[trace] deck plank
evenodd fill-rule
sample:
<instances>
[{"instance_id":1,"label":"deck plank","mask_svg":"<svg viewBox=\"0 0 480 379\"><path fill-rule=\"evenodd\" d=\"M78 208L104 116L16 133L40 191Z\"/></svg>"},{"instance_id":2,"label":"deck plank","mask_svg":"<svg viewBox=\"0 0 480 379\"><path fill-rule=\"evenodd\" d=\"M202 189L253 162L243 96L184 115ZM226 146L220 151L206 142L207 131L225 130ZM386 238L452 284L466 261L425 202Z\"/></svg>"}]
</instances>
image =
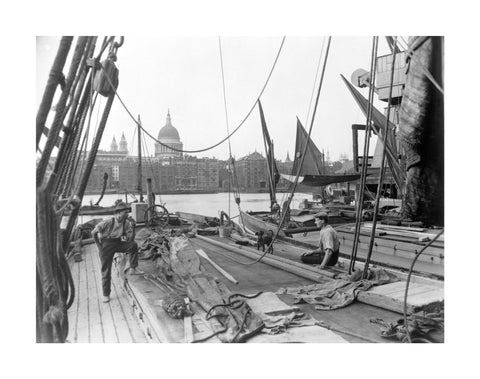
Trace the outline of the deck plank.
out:
<instances>
[{"instance_id":1,"label":"deck plank","mask_svg":"<svg viewBox=\"0 0 480 379\"><path fill-rule=\"evenodd\" d=\"M118 273L114 267L112 270L112 293L116 294L117 302L113 303L122 311L114 313L117 317L121 319L128 325L129 340L122 340L119 342L129 342L144 343L149 342L142 330L137 319L135 318L130 301L127 296L123 287L123 279L119 277Z\"/></svg>"},{"instance_id":2,"label":"deck plank","mask_svg":"<svg viewBox=\"0 0 480 379\"><path fill-rule=\"evenodd\" d=\"M77 314L78 320L75 336L74 342L85 343L89 343L89 327L88 323L89 317L88 306L88 293L87 270L85 258L85 254L82 254L82 261L73 264L78 265L79 275L79 282L74 284L77 286L78 308Z\"/></svg>"},{"instance_id":3,"label":"deck plank","mask_svg":"<svg viewBox=\"0 0 480 379\"><path fill-rule=\"evenodd\" d=\"M70 323L69 336L70 342L88 343L103 342L109 343L124 342L148 342L137 321L131 312L130 305L123 290L122 281L117 277L114 271L112 275L112 285L111 300L108 304L101 302L102 291L101 284L100 259L95 245L88 245L83 247L82 252L83 261L79 262L71 261L70 265L75 284L75 300L68 314Z\"/></svg>"},{"instance_id":4,"label":"deck plank","mask_svg":"<svg viewBox=\"0 0 480 379\"><path fill-rule=\"evenodd\" d=\"M103 330L104 334L104 338L103 342L108 343L118 343L119 341L118 336L113 317L113 314L110 303L103 303L101 300L99 303L99 308L102 320ZM92 258L92 263L95 273L94 278L96 285L97 290L96 295L98 299L102 299L103 294L101 282L101 270L99 257L97 249L90 249L89 253Z\"/></svg>"},{"instance_id":5,"label":"deck plank","mask_svg":"<svg viewBox=\"0 0 480 379\"><path fill-rule=\"evenodd\" d=\"M260 291L276 291L281 287L292 287L315 283L312 281L261 262L251 265L244 265L235 263L230 257L238 261L246 263L253 263L252 259L226 250L199 239L192 239L191 241L194 247L204 249L212 260L225 269L240 282L237 284L233 284L227 279L217 273L207 261L202 262L205 268L213 274L233 292L236 293L251 294Z\"/></svg>"},{"instance_id":6,"label":"deck plank","mask_svg":"<svg viewBox=\"0 0 480 379\"><path fill-rule=\"evenodd\" d=\"M367 291L359 293L358 300L363 303L387 308L398 313L403 313L404 307L404 299L406 282L397 282L374 287ZM426 285L418 284L410 284L407 299L407 311L411 313L436 304L443 302L444 298L444 293L443 289Z\"/></svg>"},{"instance_id":7,"label":"deck plank","mask_svg":"<svg viewBox=\"0 0 480 379\"><path fill-rule=\"evenodd\" d=\"M70 269L75 286L74 301L68 311L69 323L69 330L67 338L68 342L77 342L78 338L79 307L80 301L80 283L81 271L80 269L81 265L72 259L69 263Z\"/></svg>"},{"instance_id":8,"label":"deck plank","mask_svg":"<svg viewBox=\"0 0 480 379\"><path fill-rule=\"evenodd\" d=\"M93 261L93 253L91 250L89 254L85 254L85 258L87 269L88 290L89 312L89 327L90 331L89 342L92 343L100 343L104 342L104 337L102 319L100 311L100 300L97 294L97 285L95 276L97 275Z\"/></svg>"}]
</instances>

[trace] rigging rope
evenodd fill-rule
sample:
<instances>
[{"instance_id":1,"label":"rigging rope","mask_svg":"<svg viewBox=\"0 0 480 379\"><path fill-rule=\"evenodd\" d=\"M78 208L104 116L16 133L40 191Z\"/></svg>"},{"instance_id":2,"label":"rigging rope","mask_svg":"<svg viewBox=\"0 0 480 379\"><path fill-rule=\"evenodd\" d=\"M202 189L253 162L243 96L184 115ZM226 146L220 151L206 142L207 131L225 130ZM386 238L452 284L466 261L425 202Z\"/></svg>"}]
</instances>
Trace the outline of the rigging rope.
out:
<instances>
[{"instance_id":1,"label":"rigging rope","mask_svg":"<svg viewBox=\"0 0 480 379\"><path fill-rule=\"evenodd\" d=\"M157 143L174 151L186 153L197 153L207 151L212 149L220 145L226 141L234 135L246 121L254 109L258 100L262 95L270 79L276 65L285 41L285 37L283 37L282 41L273 64L268 76L260 92L248 113L247 114L236 128L226 137L217 143L211 146L205 148L194 150L187 150L177 149L171 146L167 145L163 143L153 136L139 124L119 95L117 90L114 87L108 75L106 75L107 80L114 91L118 99L128 114L135 123L135 124L140 126L144 133Z\"/></svg>"},{"instance_id":2,"label":"rigging rope","mask_svg":"<svg viewBox=\"0 0 480 379\"><path fill-rule=\"evenodd\" d=\"M219 50L221 69L223 96L225 116L226 127L227 131L227 136L229 136L230 135L228 118L228 112L226 96L225 78L224 73L223 58L221 42L221 38L219 36L218 38ZM229 185L228 208L228 213L229 219L231 216L231 208L230 210L231 196L230 187ZM230 138L228 138L229 159L231 160L232 158L232 154Z\"/></svg>"},{"instance_id":3,"label":"rigging rope","mask_svg":"<svg viewBox=\"0 0 480 379\"><path fill-rule=\"evenodd\" d=\"M155 175L153 167L152 160L149 153L145 137L146 136L142 135L142 142L143 148L146 153L146 159L151 171L153 179L155 183L156 189L157 187L160 191L160 183L157 182L157 179ZM158 194L159 198L158 199L159 203L162 203L160 194Z\"/></svg>"},{"instance_id":4,"label":"rigging rope","mask_svg":"<svg viewBox=\"0 0 480 379\"><path fill-rule=\"evenodd\" d=\"M305 125L308 125L308 121L310 114L311 107L313 100L314 95L317 82L318 75L322 58L324 49L325 41L325 37L323 37L322 45L321 50L318 61L316 71L314 82L310 99L309 106L307 113L307 115Z\"/></svg>"},{"instance_id":5,"label":"rigging rope","mask_svg":"<svg viewBox=\"0 0 480 379\"><path fill-rule=\"evenodd\" d=\"M275 234L271 242L264 252L259 258L254 261L249 263L248 265L252 265L262 260L265 255L272 250L273 244L278 237L282 226L284 222L294 194L299 179L300 173L300 168L302 167L306 154L305 154L308 147L318 105L320 95L323 84L324 76L328 59L329 52L331 40L331 35L328 39L324 62L323 66L319 85L314 109L306 143L303 150L299 166L291 193L287 200L287 205L283 208L286 210L283 214Z\"/></svg>"},{"instance_id":6,"label":"rigging rope","mask_svg":"<svg viewBox=\"0 0 480 379\"><path fill-rule=\"evenodd\" d=\"M55 192L64 196L68 195L67 189L71 181L72 172L80 138L82 133L86 115L87 103L89 96L89 81L87 81L88 70L87 61L93 55L95 47L96 37L92 37L87 41L86 53L83 58L80 66L81 76L75 96L72 101L72 107L69 119L67 124L67 128L73 131L71 134L64 134L63 142L60 150L66 149L64 162L61 161L62 154L59 152L56 163L60 165L59 179L57 183ZM85 82L88 85L85 87ZM83 97L81 96L83 91Z\"/></svg>"},{"instance_id":7,"label":"rigging rope","mask_svg":"<svg viewBox=\"0 0 480 379\"><path fill-rule=\"evenodd\" d=\"M46 121L51 108L52 102L58 86L64 79L64 77L62 72L70 50L73 39L73 37L62 37L54 62L50 71L49 76L43 96L36 117L36 147L38 150L40 140L43 133Z\"/></svg>"},{"instance_id":8,"label":"rigging rope","mask_svg":"<svg viewBox=\"0 0 480 379\"><path fill-rule=\"evenodd\" d=\"M63 121L65 117L65 113L64 113L66 102L69 96L69 93L76 75L77 69L81 61L87 40L87 37L80 37L77 43L72 61L66 81L66 83L57 105L54 119L49 132L48 138L43 149L43 153L37 166L36 175L36 183L37 187L41 186L42 182L44 179L47 165L54 147L57 141L58 137L63 125Z\"/></svg>"},{"instance_id":9,"label":"rigging rope","mask_svg":"<svg viewBox=\"0 0 480 379\"><path fill-rule=\"evenodd\" d=\"M358 248L360 230L361 216L363 205L366 182L366 176L368 164L368 156L372 123L372 117L374 86L376 74L376 61L378 46L378 36L374 36L372 43L371 63L370 72L370 83L373 83L369 87L369 93L367 115L365 131L364 148L362 165L362 169L360 189L357 195L356 206L356 217L354 238L350 263L349 268L349 274L351 274L354 270ZM384 137L384 145L387 145L387 139Z\"/></svg>"},{"instance_id":10,"label":"rigging rope","mask_svg":"<svg viewBox=\"0 0 480 379\"><path fill-rule=\"evenodd\" d=\"M368 275L368 270L372 253L379 209L380 197L382 192L383 182L385 174L386 158L386 149L389 132L390 116L393 87L395 69L396 55L394 53L391 65L391 69L389 93L387 109L384 144L383 145L381 162L380 173L378 180L377 192L376 194L371 232L367 257L365 262L363 274L363 279L367 279ZM397 48L397 37L395 37L393 43L393 48L395 52Z\"/></svg>"}]
</instances>

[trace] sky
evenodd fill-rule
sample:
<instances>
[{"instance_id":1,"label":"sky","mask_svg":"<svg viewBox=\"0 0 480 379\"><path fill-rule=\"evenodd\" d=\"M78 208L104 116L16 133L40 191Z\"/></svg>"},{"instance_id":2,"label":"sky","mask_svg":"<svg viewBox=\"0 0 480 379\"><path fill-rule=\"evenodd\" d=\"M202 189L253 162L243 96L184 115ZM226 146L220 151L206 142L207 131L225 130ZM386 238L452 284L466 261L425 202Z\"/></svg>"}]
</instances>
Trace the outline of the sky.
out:
<instances>
[{"instance_id":1,"label":"sky","mask_svg":"<svg viewBox=\"0 0 480 379\"><path fill-rule=\"evenodd\" d=\"M118 51L119 86L118 93L134 116L140 115L143 127L156 137L161 127L165 125L167 112L170 111L172 123L177 129L185 150L199 150L217 143L228 134L222 80L221 57L222 57L229 131L233 131L250 111L266 81L282 41L282 36L274 37L192 36L176 37L134 36L125 35L125 41ZM287 36L276 66L261 99L267 125L275 147L276 159L284 160L289 152L291 159L294 154L297 116L308 131L310 125L328 38L321 36ZM365 123L365 118L341 79L340 73L349 79L354 71L360 68L368 70L370 66L372 37L364 36L332 36L324 78L312 133L314 144L329 153L330 160L338 160L342 153L352 158L352 144L351 123ZM255 108L248 119L230 140L232 156L239 158L256 151L265 155L258 107ZM115 99L102 140L100 148L107 151L114 136L118 142L124 132L131 153L136 154L135 124L119 101ZM60 37L36 37L36 103L38 108L58 46ZM212 150L192 155L228 159L229 147L226 142ZM380 38L378 56L390 53L384 38ZM146 135L148 155L154 154L154 142ZM95 110L91 121L94 128L100 117ZM376 106L383 111L384 103L376 100ZM368 98L368 88L359 90ZM70 56L63 72L67 72ZM323 51L321 66L318 62Z\"/></svg>"}]
</instances>

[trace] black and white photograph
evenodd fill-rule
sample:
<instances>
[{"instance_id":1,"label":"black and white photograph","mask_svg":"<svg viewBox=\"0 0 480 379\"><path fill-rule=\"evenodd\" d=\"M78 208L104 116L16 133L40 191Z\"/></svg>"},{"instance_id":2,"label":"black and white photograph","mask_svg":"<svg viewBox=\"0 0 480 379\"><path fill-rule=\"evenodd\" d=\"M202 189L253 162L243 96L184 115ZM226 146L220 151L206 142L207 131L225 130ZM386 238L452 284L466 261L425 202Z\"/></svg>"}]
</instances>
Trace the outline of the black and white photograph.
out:
<instances>
[{"instance_id":1,"label":"black and white photograph","mask_svg":"<svg viewBox=\"0 0 480 379\"><path fill-rule=\"evenodd\" d=\"M287 5L283 2L179 2L98 4L88 1L75 6L54 1L32 6L18 34L4 28L5 103L7 111L4 166L6 247L4 333L12 364L20 377L141 377L149 375L174 377L301 377L308 376L413 378L438 375L469 377L473 371L478 305L476 300L476 161L478 134L472 130L478 82L471 7L456 9L438 4L437 10L408 0L396 6L376 1L325 5L308 1ZM35 116L35 158L31 150L33 112ZM449 24L462 12L465 22Z\"/></svg>"},{"instance_id":2,"label":"black and white photograph","mask_svg":"<svg viewBox=\"0 0 480 379\"><path fill-rule=\"evenodd\" d=\"M444 339L444 201L443 36L304 37L147 37L109 36L47 37L37 36L37 79L45 83L37 114L37 341L83 343L171 342L194 343L340 343L442 343Z\"/></svg>"}]
</instances>

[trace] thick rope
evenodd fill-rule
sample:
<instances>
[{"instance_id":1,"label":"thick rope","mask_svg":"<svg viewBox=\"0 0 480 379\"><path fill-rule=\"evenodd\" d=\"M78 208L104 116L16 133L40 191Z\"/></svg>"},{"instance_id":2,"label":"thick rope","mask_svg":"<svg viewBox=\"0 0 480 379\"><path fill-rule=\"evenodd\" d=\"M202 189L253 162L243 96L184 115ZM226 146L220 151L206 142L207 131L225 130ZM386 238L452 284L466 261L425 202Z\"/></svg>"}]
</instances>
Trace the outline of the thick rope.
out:
<instances>
[{"instance_id":1,"label":"thick rope","mask_svg":"<svg viewBox=\"0 0 480 379\"><path fill-rule=\"evenodd\" d=\"M81 179L80 180L76 195L80 201L82 200L95 160L98 149L108 118L111 107L113 103L114 97L113 92L108 98L107 102L104 109L101 121L87 159L86 164L85 170ZM70 235L79 212L79 207L75 207L72 211L68 221L64 238L63 244L65 247L68 242Z\"/></svg>"},{"instance_id":2,"label":"thick rope","mask_svg":"<svg viewBox=\"0 0 480 379\"><path fill-rule=\"evenodd\" d=\"M50 71L49 77L36 117L36 148L38 149L39 144L44 128L53 100L57 87L63 79L62 71L64 67L73 39L73 37L62 37L54 62Z\"/></svg>"},{"instance_id":3,"label":"thick rope","mask_svg":"<svg viewBox=\"0 0 480 379\"><path fill-rule=\"evenodd\" d=\"M276 65L286 37L283 37L282 41L272 67L262 89L256 99L254 103L250 109L247 114L237 127L226 137L217 143L211 146L205 148L194 150L187 150L177 149L171 146L167 145L163 143L153 136L146 130L140 125L140 127L143 131L148 136L157 143L174 151L186 153L195 153L204 152L212 149L220 145L232 137L240 128L246 121L255 108L257 100L261 97L264 92L273 72ZM126 111L133 121L138 125L137 121L123 101L116 90L115 88L115 94ZM106 75L108 81L113 88L110 78Z\"/></svg>"},{"instance_id":4,"label":"thick rope","mask_svg":"<svg viewBox=\"0 0 480 379\"><path fill-rule=\"evenodd\" d=\"M37 166L36 177L36 183L37 187L41 185L45 176L47 165L61 129L65 115L64 112L66 102L69 96L69 92L73 82L84 51L87 38L85 37L80 37L77 43L67 79L66 82L65 87L60 97L57 107L54 120L49 133L48 138L44 147L43 153Z\"/></svg>"},{"instance_id":5,"label":"thick rope","mask_svg":"<svg viewBox=\"0 0 480 379\"><path fill-rule=\"evenodd\" d=\"M79 75L78 86L75 90L75 95L72 100L72 104L69 117L66 128L72 132L68 134L65 134L57 157L54 172L57 173L59 179L56 185L55 193L59 193L62 186L66 187L65 183L71 176L69 171L72 169L72 165L78 146L79 139L83 128L83 122L86 105L86 100L84 95L80 101L82 93L86 94L89 90L85 88L85 83L87 79L88 69L85 61L92 56L95 48L95 37L88 39L86 50L79 67Z\"/></svg>"}]
</instances>

